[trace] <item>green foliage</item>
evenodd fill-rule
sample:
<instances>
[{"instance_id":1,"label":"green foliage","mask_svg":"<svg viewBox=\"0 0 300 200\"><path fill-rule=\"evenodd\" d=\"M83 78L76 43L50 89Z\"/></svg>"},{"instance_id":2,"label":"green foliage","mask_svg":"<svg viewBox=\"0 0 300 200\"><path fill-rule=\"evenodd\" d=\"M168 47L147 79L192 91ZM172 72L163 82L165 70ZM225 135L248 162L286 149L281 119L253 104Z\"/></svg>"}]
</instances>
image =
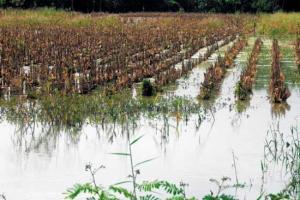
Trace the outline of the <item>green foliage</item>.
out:
<instances>
[{"instance_id":1,"label":"green foliage","mask_svg":"<svg viewBox=\"0 0 300 200\"><path fill-rule=\"evenodd\" d=\"M219 196L215 196L212 194L206 196L202 199L205 200L238 200L236 199L232 196L223 194Z\"/></svg>"},{"instance_id":2,"label":"green foliage","mask_svg":"<svg viewBox=\"0 0 300 200\"><path fill-rule=\"evenodd\" d=\"M273 10L273 7L274 1L266 0L256 0L258 1L254 1L252 4L253 7L257 9L257 11L262 12L267 12L265 11L269 12Z\"/></svg>"},{"instance_id":3,"label":"green foliage","mask_svg":"<svg viewBox=\"0 0 300 200\"><path fill-rule=\"evenodd\" d=\"M115 193L117 193L123 195L125 198L130 199L134 199L134 194L130 192L126 189L121 187L115 186L110 186L110 190L114 192Z\"/></svg>"},{"instance_id":4,"label":"green foliage","mask_svg":"<svg viewBox=\"0 0 300 200\"><path fill-rule=\"evenodd\" d=\"M105 191L101 188L97 186L93 186L92 184L88 183L84 184L77 184L75 185L71 188L67 190L66 195L66 199L76 199L81 194L87 194L91 195L90 199L105 200L117 200L117 198L113 195Z\"/></svg>"},{"instance_id":5,"label":"green foliage","mask_svg":"<svg viewBox=\"0 0 300 200\"><path fill-rule=\"evenodd\" d=\"M269 194L266 198L266 200L288 200L292 198L289 196L289 195L281 193L277 193L279 194Z\"/></svg>"},{"instance_id":6,"label":"green foliage","mask_svg":"<svg viewBox=\"0 0 300 200\"><path fill-rule=\"evenodd\" d=\"M0 6L7 7L36 8L34 7L53 7L71 10L75 9L77 11L89 12L98 11L120 12L137 11L190 11L213 12L235 12L239 11L244 12L268 12L275 11L281 9L286 9L282 6L290 7L288 1L283 4L277 0L150 0L152 1L144 0L138 0L140 1L132 0L83 0L46 0L0 0ZM293 2L289 3L292 5Z\"/></svg>"},{"instance_id":7,"label":"green foliage","mask_svg":"<svg viewBox=\"0 0 300 200\"><path fill-rule=\"evenodd\" d=\"M287 14L285 13L279 12L271 15L269 14L264 14L260 16L258 23L257 30L259 34L269 35L270 36L274 38L278 37L282 37L285 38L288 34L292 34L296 35L298 33L300 24L300 15L297 13L291 13Z\"/></svg>"},{"instance_id":8,"label":"green foliage","mask_svg":"<svg viewBox=\"0 0 300 200\"><path fill-rule=\"evenodd\" d=\"M171 200L195 200L195 198L189 198L191 199L186 198L184 192L183 188L179 187L172 183L165 181L156 181L150 182L146 181L141 184L137 184L138 189L142 195L137 197L131 192L128 189L114 185L110 186L107 190L97 186L93 186L93 185L89 183L83 184L76 184L65 193L67 199L76 199L82 194L88 194L92 200L92 198L99 200L109 200L126 199L130 200L134 199L145 200L160 200L161 198L156 196L158 191L163 191L171 196L166 199ZM121 194L122 198L119 197ZM223 199L226 200L228 199Z\"/></svg>"},{"instance_id":9,"label":"green foliage","mask_svg":"<svg viewBox=\"0 0 300 200\"><path fill-rule=\"evenodd\" d=\"M235 94L238 98L240 100L246 100L248 97L249 92L245 90L242 86L242 85L241 81L239 81L236 86L235 90Z\"/></svg>"},{"instance_id":10,"label":"green foliage","mask_svg":"<svg viewBox=\"0 0 300 200\"><path fill-rule=\"evenodd\" d=\"M228 177L224 177L220 179L222 180L210 179L210 181L216 185L217 185L218 189L217 193L214 196L214 194L212 191L211 194L207 195L202 199L204 200L237 200L237 199L230 195L223 194L222 192L227 189L232 188L244 188L245 186L245 184L243 184L237 183L232 185L227 183L232 180Z\"/></svg>"},{"instance_id":11,"label":"green foliage","mask_svg":"<svg viewBox=\"0 0 300 200\"><path fill-rule=\"evenodd\" d=\"M164 189L162 190L168 193L174 196L184 196L184 192L183 188L178 187L174 184L170 183L166 181L159 181L147 182L148 181L144 182L140 185L137 186L140 191L147 192L152 192L155 190Z\"/></svg>"},{"instance_id":12,"label":"green foliage","mask_svg":"<svg viewBox=\"0 0 300 200\"><path fill-rule=\"evenodd\" d=\"M140 173L136 166L143 164L154 159L149 159L141 162L135 165L133 164L132 147L135 144L143 138L143 136L140 136L135 139L131 141L130 139L130 135L128 135L129 139L128 149L129 147L129 153L111 153L114 155L121 156L125 156L130 158L131 169L131 173L129 176L133 180L119 183L109 186L107 190L96 185L95 175L100 169L105 167L101 165L98 169L93 169L91 164L86 165L86 171L89 171L92 177L92 183L80 184L76 184L71 188L67 190L66 195L66 199L76 199L81 194L88 194L90 197L87 199L100 200L113 200L120 199L121 195L123 197L121 199L136 200L161 200L157 196L158 192L163 192L171 196L166 199L175 200L188 200L185 196L185 189L184 191L185 184L181 183L179 187L175 184L171 183L167 181L152 181L154 182L145 181L140 184L136 182L136 178ZM126 188L119 186L124 183L133 183L133 191L131 192ZM191 198L190 200L195 200L195 198ZM138 189L139 193L136 193Z\"/></svg>"},{"instance_id":13,"label":"green foliage","mask_svg":"<svg viewBox=\"0 0 300 200\"><path fill-rule=\"evenodd\" d=\"M152 81L145 79L147 80L143 80L142 87L142 95L145 96L154 96L156 93L156 89L151 82Z\"/></svg>"},{"instance_id":14,"label":"green foliage","mask_svg":"<svg viewBox=\"0 0 300 200\"><path fill-rule=\"evenodd\" d=\"M197 2L198 8L198 10L205 12L221 12L230 13L239 11L240 12L269 12L278 10L280 7L279 1L275 0L208 0L198 0Z\"/></svg>"}]
</instances>

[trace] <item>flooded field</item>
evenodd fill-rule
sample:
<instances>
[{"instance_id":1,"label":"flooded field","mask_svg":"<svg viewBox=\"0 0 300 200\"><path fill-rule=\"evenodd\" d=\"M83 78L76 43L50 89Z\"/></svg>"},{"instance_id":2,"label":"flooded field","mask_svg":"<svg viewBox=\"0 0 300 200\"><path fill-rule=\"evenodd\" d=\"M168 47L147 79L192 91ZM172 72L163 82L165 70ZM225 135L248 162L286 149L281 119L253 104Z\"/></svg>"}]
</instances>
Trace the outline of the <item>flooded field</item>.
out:
<instances>
[{"instance_id":1,"label":"flooded field","mask_svg":"<svg viewBox=\"0 0 300 200\"><path fill-rule=\"evenodd\" d=\"M281 67L286 79L291 95L286 104L273 105L270 101L269 86L272 60L271 51L273 41L269 38L262 38L263 46L259 56L253 94L250 99L242 102L235 100L235 87L246 64L256 38L250 37L247 45L238 55L234 62L234 67L229 69L221 85L219 93L209 100L199 100L198 96L205 71L216 59L218 55L223 56L230 44L223 46L186 75L167 87L159 97L158 106L122 115L123 112L112 109L108 111L115 120L98 118L96 110L90 109L84 113L75 113L73 117L67 118L73 113L71 103L77 108L76 101L71 101L66 104L49 105L36 103L25 102L23 107L3 102L0 129L0 189L8 199L39 200L52 200L63 199L66 189L77 183L90 181L90 176L85 170L86 164L91 163L95 166L105 165L96 175L99 184L106 186L126 180L131 171L129 158L110 154L114 152L127 152L129 142L138 137L143 136L132 148L133 159L135 163L154 158L156 159L141 166L137 180L166 180L176 183L187 182L186 193L199 199L213 191L217 191L216 185L209 180L213 178L219 180L223 177L231 177L230 184L241 183L244 188L231 188L223 192L237 196L240 199L257 199L261 194L276 193L288 184L290 175L280 163L272 162L262 171L262 166L266 159L266 145L274 132L283 133L283 137L290 135L292 127L297 128L300 124L300 75L295 62L293 40L278 40L281 51ZM140 101L139 106L144 102L156 102L156 99L141 97L139 90L140 86L138 83L136 91L127 91L125 101L132 102ZM46 113L51 111L44 111L56 105L59 112L71 112L68 114L61 113L63 124L52 120ZM96 97L88 96L89 100L83 99L78 102L82 104L94 102L99 103ZM67 105L71 111L63 108ZM81 119L81 114L86 116Z\"/></svg>"}]
</instances>

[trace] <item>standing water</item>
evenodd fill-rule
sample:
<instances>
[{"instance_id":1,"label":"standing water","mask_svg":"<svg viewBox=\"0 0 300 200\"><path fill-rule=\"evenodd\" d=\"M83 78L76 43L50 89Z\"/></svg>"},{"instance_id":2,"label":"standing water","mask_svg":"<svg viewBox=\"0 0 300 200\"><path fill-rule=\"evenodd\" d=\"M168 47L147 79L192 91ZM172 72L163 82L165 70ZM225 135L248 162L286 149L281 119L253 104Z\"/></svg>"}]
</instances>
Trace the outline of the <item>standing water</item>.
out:
<instances>
[{"instance_id":1,"label":"standing water","mask_svg":"<svg viewBox=\"0 0 300 200\"><path fill-rule=\"evenodd\" d=\"M296 69L291 53L292 46L283 42L284 57L282 64L292 95L287 101L288 109L278 111L271 104L269 100L268 87L271 62L271 40L263 40L264 44L259 60L254 92L249 102L240 103L235 100L234 91L242 71L246 66L247 59L256 38L250 38L247 46L236 58L234 65L227 74L217 97L209 102L205 102L208 106L205 118L199 118L199 114L192 114L188 116L163 114L152 116L142 115L132 123L126 125L107 122L95 125L85 121L79 131L75 128L64 129L50 124L40 123L38 119L33 119L36 113L30 113L20 120L10 120L14 117L8 113L2 115L0 142L0 187L8 199L39 200L52 200L63 199L65 190L76 183L89 182L91 178L84 170L86 164L91 163L97 166L103 165L107 167L96 174L97 181L105 186L125 180L130 172L130 164L126 157L114 156L109 153L116 152L126 152L128 147L128 138L124 131L124 127L129 126L131 137L145 136L133 147L133 159L138 162L155 157L156 159L140 167L139 180L166 180L178 183L182 181L189 184L186 191L189 196L194 196L200 199L211 191L216 189L209 179L220 179L225 176L231 178L233 183L237 180L241 183L245 183L246 188L237 190L229 190L228 192L236 195L241 199L256 199L260 194L262 189L267 192L279 192L285 184L287 179L282 170L276 166L269 168L262 183L261 162L264 158L264 148L266 136L270 129L275 128L284 133L289 133L291 127L299 124L300 116L300 94L299 85L292 76ZM167 92L173 96L184 96L196 101L199 93L205 70L216 56L214 53L209 60L194 68L188 76L178 80L176 89ZM217 54L225 51L228 46L223 46ZM21 108L10 112L23 112Z\"/></svg>"}]
</instances>

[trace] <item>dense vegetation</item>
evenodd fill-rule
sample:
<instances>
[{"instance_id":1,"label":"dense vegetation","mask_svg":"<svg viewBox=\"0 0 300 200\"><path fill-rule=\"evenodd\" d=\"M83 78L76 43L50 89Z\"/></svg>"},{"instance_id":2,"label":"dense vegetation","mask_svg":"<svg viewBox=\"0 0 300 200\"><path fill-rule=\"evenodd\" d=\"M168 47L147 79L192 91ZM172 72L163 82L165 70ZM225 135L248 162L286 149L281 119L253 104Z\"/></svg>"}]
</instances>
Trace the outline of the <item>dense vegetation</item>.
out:
<instances>
[{"instance_id":1,"label":"dense vegetation","mask_svg":"<svg viewBox=\"0 0 300 200\"><path fill-rule=\"evenodd\" d=\"M299 18L297 14L288 14L279 13L272 15L266 14L255 17L251 15L213 14L136 13L113 15L100 14L86 15L71 12L67 13L49 9L36 11L0 10L0 78L1 84L0 95L6 98L0 100L1 112L6 115L8 121L21 122L19 126L31 126L37 120L47 128L67 129L80 130L85 123L98 124L112 123L113 129L118 122L126 130L127 124L144 114L152 117L158 114L176 116L176 119L184 118L191 113L199 115L199 124L204 117L200 114L208 112L198 104L184 99L155 100L141 97L131 98L128 88L134 88L135 84L142 83L142 96L154 96L160 87L170 84L187 74L198 64L206 60L215 52L220 56L212 66L207 68L200 90L201 99L209 99L215 91L219 90L228 69L234 66L235 59L246 45L250 34L251 38L254 33L270 36L294 35L299 32ZM99 199L118 199L118 195L123 195L129 199L150 199L154 196L139 196L135 190L142 193L163 189L174 199L186 199L184 189L169 182L159 181L138 183L135 179L139 172L132 170L133 191L120 187L112 186L106 189L99 186L95 183L79 184L68 190L67 196L73 200L81 193L89 193ZM268 67L270 75L270 94L273 103L284 103L291 94L287 86L280 50L284 46L274 39L272 51L272 66ZM258 39L255 43L244 72L240 76L241 89L247 90L245 96L250 94L257 68L263 67L257 65L263 42ZM235 199L218 193L205 196L204 200L217 199ZM298 38L294 49L299 66L300 50L300 42ZM222 57L219 49L223 45L230 46ZM293 166L291 171L299 176L299 166ZM299 186L299 178L291 181L292 186ZM47 140L54 135L49 134L38 141ZM19 94L19 101L14 101L14 94ZM136 142L129 139L129 149ZM294 148L298 150L299 144L295 139ZM85 170L95 173L89 165ZM131 153L125 152L120 154L130 157ZM203 54L199 53L199 49L207 49ZM72 138L79 137L74 133Z\"/></svg>"},{"instance_id":2,"label":"dense vegetation","mask_svg":"<svg viewBox=\"0 0 300 200\"><path fill-rule=\"evenodd\" d=\"M154 77L157 85L162 86L174 81L190 70L200 59L188 59L201 48L214 44L218 41L237 34L244 34L252 30L245 29L247 22L247 16L241 20L237 17L221 15L217 16L199 15L194 14L188 18L183 15L164 15L154 18L144 16L138 20L134 20L131 16L112 17L108 16L93 17L94 21L89 23L84 20L84 26L79 27L64 25L50 27L46 25L37 25L31 21L28 27L24 22L21 26L12 25L0 28L1 37L0 42L1 94L28 94L31 98L38 93L47 94L60 91L64 94L77 93L87 93L100 86L109 94L131 86L135 83L141 81L145 78ZM178 68L176 64L182 62L182 66Z\"/></svg>"},{"instance_id":3,"label":"dense vegetation","mask_svg":"<svg viewBox=\"0 0 300 200\"><path fill-rule=\"evenodd\" d=\"M200 85L202 86L200 90L200 98L205 99L209 99L215 90L218 90L226 72L226 69L230 68L232 65L234 60L238 54L244 47L246 45L246 41L243 37L242 39L238 38L237 40L229 50L225 54L224 58L218 58L215 64L209 67L204 75L204 80L202 84Z\"/></svg>"},{"instance_id":4,"label":"dense vegetation","mask_svg":"<svg viewBox=\"0 0 300 200\"><path fill-rule=\"evenodd\" d=\"M237 84L235 94L236 92L236 97L240 100L246 100L252 93L252 87L255 80L255 76L257 71L256 66L258 61L258 57L261 49L262 43L261 39L259 38L258 38L255 43L251 53L249 57L246 69L242 72L240 79L240 80Z\"/></svg>"},{"instance_id":5,"label":"dense vegetation","mask_svg":"<svg viewBox=\"0 0 300 200\"><path fill-rule=\"evenodd\" d=\"M138 0L140 1L132 0L0 0L0 6L5 7L14 7L27 8L42 7L46 6L79 11L86 12L100 11L109 12L126 12L149 11L185 11L192 12L190 11L211 12L234 12L238 11L243 12L257 12L262 11L267 12L271 12L279 10L294 11L300 8L297 5L297 1L291 0Z\"/></svg>"},{"instance_id":6,"label":"dense vegetation","mask_svg":"<svg viewBox=\"0 0 300 200\"><path fill-rule=\"evenodd\" d=\"M287 99L291 94L286 84L285 83L285 75L282 73L280 63L280 52L278 42L277 40L273 40L272 53L272 67L271 78L270 87L271 97L273 102L278 103L285 102Z\"/></svg>"}]
</instances>

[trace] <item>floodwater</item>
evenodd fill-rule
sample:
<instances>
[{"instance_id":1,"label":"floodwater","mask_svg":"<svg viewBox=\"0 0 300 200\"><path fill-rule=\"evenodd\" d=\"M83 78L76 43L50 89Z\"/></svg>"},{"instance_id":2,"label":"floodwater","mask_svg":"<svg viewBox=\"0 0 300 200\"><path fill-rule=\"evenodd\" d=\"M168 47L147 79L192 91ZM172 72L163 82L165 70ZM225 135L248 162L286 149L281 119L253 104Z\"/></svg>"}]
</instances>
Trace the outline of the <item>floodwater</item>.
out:
<instances>
[{"instance_id":1,"label":"floodwater","mask_svg":"<svg viewBox=\"0 0 300 200\"><path fill-rule=\"evenodd\" d=\"M269 102L268 95L269 72L271 63L270 50L271 41L266 39L260 56L257 75L253 95L250 101L242 104L236 102L234 96L234 89L254 42L254 38L250 38L248 46L238 56L235 63L235 67L229 70L223 83L219 95L209 105L209 111L205 119L200 124L198 115L192 115L187 118L170 116L160 116L153 118L141 117L136 123L136 128L129 128L132 132L132 139L144 135L142 139L133 146L133 159L135 163L155 157L156 159L140 167L141 173L138 177L138 181L147 180L166 180L178 183L182 181L190 185L186 189L188 196L194 196L200 199L212 190L216 191L217 187L208 180L212 178L219 179L225 176L231 177L233 185L237 176L239 182L247 184L244 189L224 191L236 195L241 199L256 199L263 190L267 192L279 192L284 186L288 178L282 169L275 165L269 168L262 185L261 161L264 157L264 148L267 132L273 127L278 127L281 132L288 134L292 126L300 125L300 88L296 81L297 77L292 54L293 49L292 44L285 42L279 44L284 48L282 67L285 74L290 74L286 78L292 94L288 101L287 109L276 110ZM76 183L91 182L89 174L84 170L87 163L91 163L95 166L103 165L107 167L99 171L96 176L98 183L104 186L125 180L130 172L130 164L128 158L109 154L113 152L127 152L128 146L128 138L117 125L114 132L87 124L85 124L81 134L74 139L73 133L63 132L56 132L44 133L42 124L37 124L26 133L19 130L20 124L14 124L4 120L0 125L1 130L0 139L0 194L4 193L8 200L52 200L63 199L65 190ZM176 90L168 91L168 95L178 95L187 96L196 101L200 90L200 85L206 68L213 58L197 67L186 77L179 79ZM235 157L237 173L235 173L233 162L233 153ZM46 134L55 134L54 138Z\"/></svg>"}]
</instances>

